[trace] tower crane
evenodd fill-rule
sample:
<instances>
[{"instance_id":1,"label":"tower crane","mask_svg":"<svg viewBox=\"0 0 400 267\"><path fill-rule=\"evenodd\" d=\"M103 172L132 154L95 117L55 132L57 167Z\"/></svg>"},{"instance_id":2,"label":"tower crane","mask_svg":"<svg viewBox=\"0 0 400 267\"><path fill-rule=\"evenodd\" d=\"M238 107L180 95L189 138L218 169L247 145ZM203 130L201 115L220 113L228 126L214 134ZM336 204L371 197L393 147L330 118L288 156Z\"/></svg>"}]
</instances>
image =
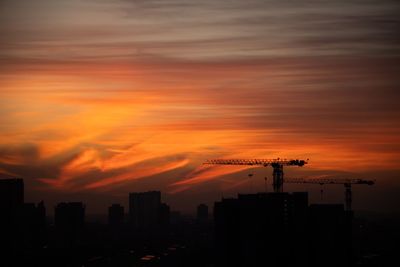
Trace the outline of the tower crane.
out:
<instances>
[{"instance_id":1,"label":"tower crane","mask_svg":"<svg viewBox=\"0 0 400 267\"><path fill-rule=\"evenodd\" d=\"M221 165L242 165L259 166L264 167L271 166L273 169L273 186L274 192L283 192L283 184L284 180L283 177L284 173L283 170L283 166L297 166L301 167L308 163L308 159L306 160L292 159L285 159L278 158L274 159L219 159L207 160L202 164Z\"/></svg>"},{"instance_id":2,"label":"tower crane","mask_svg":"<svg viewBox=\"0 0 400 267\"><path fill-rule=\"evenodd\" d=\"M351 211L352 209L352 184L359 184L374 185L376 181L372 180L358 179L300 179L293 178L291 179L285 179L285 183L291 183L312 184L318 184L322 185L329 184L343 184L345 188L345 206L347 211Z\"/></svg>"}]
</instances>

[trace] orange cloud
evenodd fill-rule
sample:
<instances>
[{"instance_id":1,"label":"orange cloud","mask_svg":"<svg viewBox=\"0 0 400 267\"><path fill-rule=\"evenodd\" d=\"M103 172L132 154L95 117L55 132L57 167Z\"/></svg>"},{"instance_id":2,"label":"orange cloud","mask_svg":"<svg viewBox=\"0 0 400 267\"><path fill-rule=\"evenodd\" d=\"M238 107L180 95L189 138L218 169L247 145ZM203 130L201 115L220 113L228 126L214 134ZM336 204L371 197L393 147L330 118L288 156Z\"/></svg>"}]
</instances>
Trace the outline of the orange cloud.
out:
<instances>
[{"instance_id":1,"label":"orange cloud","mask_svg":"<svg viewBox=\"0 0 400 267\"><path fill-rule=\"evenodd\" d=\"M172 186L178 186L193 185L205 182L206 181L213 179L217 177L234 173L250 168L252 166L217 166L213 166L211 167L201 167L197 168L186 176L184 180L173 183Z\"/></svg>"},{"instance_id":2,"label":"orange cloud","mask_svg":"<svg viewBox=\"0 0 400 267\"><path fill-rule=\"evenodd\" d=\"M6 89L1 91L0 168L6 172L27 175L29 168L35 168L35 179L60 190L101 190L140 178L148 177L171 170L182 169L183 179L165 182L155 179L153 183L176 193L243 170L242 168L216 166L208 169L196 168L206 159L225 157L248 158L311 158L310 164L304 168L323 170L343 170L359 171L398 168L399 142L399 126L393 123L397 119L396 107L388 76L398 74L393 69L385 73L355 68L353 60L335 57L337 65L314 58L262 59L256 61L236 60L228 62L189 62L180 60L124 63L113 60L98 64L76 61L65 65L47 60L40 68L28 64L0 74L1 83ZM374 75L370 85L364 89L344 90L336 88L336 80L361 88L348 73L363 77L370 72ZM375 66L386 62L360 58L362 65ZM25 146L27 141L36 151L19 150L14 147ZM170 162L159 163L159 158L164 158Z\"/></svg>"},{"instance_id":3,"label":"orange cloud","mask_svg":"<svg viewBox=\"0 0 400 267\"><path fill-rule=\"evenodd\" d=\"M168 162L160 165L154 166L143 167L139 166L122 174L110 177L105 178L97 182L91 183L85 186L85 189L94 189L102 187L108 187L120 183L151 176L169 171L186 166L189 162L188 158L174 162Z\"/></svg>"}]
</instances>

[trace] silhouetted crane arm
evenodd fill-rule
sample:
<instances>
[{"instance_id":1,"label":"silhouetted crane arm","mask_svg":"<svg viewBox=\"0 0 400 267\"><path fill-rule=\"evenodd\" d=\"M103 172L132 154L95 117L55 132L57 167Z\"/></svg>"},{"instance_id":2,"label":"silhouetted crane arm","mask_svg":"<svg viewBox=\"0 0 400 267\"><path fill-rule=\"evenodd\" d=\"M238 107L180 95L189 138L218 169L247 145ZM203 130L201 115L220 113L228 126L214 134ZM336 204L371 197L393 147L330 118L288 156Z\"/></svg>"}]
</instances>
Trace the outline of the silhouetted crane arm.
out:
<instances>
[{"instance_id":1,"label":"silhouetted crane arm","mask_svg":"<svg viewBox=\"0 0 400 267\"><path fill-rule=\"evenodd\" d=\"M292 183L313 184L318 184L322 185L329 184L340 184L344 185L345 189L345 200L346 210L351 211L352 209L352 190L351 186L354 184L359 184L374 185L376 181L372 180L358 179L333 179L335 178L328 179L330 178L322 179L299 179L293 178L291 179L289 178L284 180L285 183Z\"/></svg>"},{"instance_id":2,"label":"silhouetted crane arm","mask_svg":"<svg viewBox=\"0 0 400 267\"><path fill-rule=\"evenodd\" d=\"M320 185L329 184L363 184L372 185L376 182L374 180L358 179L333 179L335 178L328 179L330 178L322 179L313 179L293 178L288 178L283 181L286 183L294 183L315 184L322 184Z\"/></svg>"},{"instance_id":3,"label":"silhouetted crane arm","mask_svg":"<svg viewBox=\"0 0 400 267\"><path fill-rule=\"evenodd\" d=\"M289 166L303 166L308 163L308 160L290 159L283 159L277 158L275 159L218 159L208 160L203 163L204 164L219 165L248 165L252 166L253 165L264 166L264 167L276 164L278 165Z\"/></svg>"},{"instance_id":4,"label":"silhouetted crane arm","mask_svg":"<svg viewBox=\"0 0 400 267\"><path fill-rule=\"evenodd\" d=\"M264 167L271 166L273 169L273 184L274 192L283 192L283 166L303 166L308 163L308 159L306 160L292 159L285 159L277 158L275 159L219 159L207 160L202 164L223 165L241 165L256 166L260 166Z\"/></svg>"}]
</instances>

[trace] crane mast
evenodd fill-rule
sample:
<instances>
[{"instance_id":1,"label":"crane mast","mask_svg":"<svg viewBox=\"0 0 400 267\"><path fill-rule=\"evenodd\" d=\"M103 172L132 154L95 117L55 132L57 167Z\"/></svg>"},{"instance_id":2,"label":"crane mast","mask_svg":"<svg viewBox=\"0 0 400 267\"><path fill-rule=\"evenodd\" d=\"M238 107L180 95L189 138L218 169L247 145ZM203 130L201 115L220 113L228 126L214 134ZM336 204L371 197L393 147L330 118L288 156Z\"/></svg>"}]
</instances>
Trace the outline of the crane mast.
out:
<instances>
[{"instance_id":1,"label":"crane mast","mask_svg":"<svg viewBox=\"0 0 400 267\"><path fill-rule=\"evenodd\" d=\"M274 192L278 193L283 192L284 175L283 168L285 166L297 166L301 167L308 163L308 159L306 160L292 159L285 159L278 158L274 159L218 159L208 160L202 164L221 165L238 165L259 166L264 167L271 166L273 169L273 186Z\"/></svg>"}]
</instances>

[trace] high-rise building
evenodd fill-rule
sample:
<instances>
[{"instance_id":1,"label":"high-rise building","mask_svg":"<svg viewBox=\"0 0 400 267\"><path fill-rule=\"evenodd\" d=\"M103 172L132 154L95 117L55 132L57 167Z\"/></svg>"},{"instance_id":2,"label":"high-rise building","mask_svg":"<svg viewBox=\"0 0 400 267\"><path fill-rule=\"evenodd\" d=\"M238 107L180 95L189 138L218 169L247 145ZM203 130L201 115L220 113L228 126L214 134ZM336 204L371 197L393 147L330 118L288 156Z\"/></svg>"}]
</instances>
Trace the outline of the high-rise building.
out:
<instances>
[{"instance_id":1,"label":"high-rise building","mask_svg":"<svg viewBox=\"0 0 400 267\"><path fill-rule=\"evenodd\" d=\"M240 195L235 199L225 199L215 203L214 210L215 232L217 254L219 258L219 266L289 266L295 263L301 264L303 259L296 259L294 251L299 248L295 248L292 243L295 237L301 237L300 231L304 232L306 225L307 198L307 193L261 193L257 194ZM304 226L301 230L294 226L297 222Z\"/></svg>"},{"instance_id":2,"label":"high-rise building","mask_svg":"<svg viewBox=\"0 0 400 267\"><path fill-rule=\"evenodd\" d=\"M208 206L204 204L199 204L197 208L197 220L199 223L203 223L208 221L208 214L209 216Z\"/></svg>"},{"instance_id":3,"label":"high-rise building","mask_svg":"<svg viewBox=\"0 0 400 267\"><path fill-rule=\"evenodd\" d=\"M24 184L23 179L0 179L0 235L3 242L0 245L6 248L19 249L26 247L42 246L45 242L46 222L46 213L44 203L40 202L37 206L33 203L24 203Z\"/></svg>"},{"instance_id":4,"label":"high-rise building","mask_svg":"<svg viewBox=\"0 0 400 267\"><path fill-rule=\"evenodd\" d=\"M161 203L159 211L159 222L158 222L160 227L166 227L169 225L170 221L170 208L167 204L163 203Z\"/></svg>"},{"instance_id":5,"label":"high-rise building","mask_svg":"<svg viewBox=\"0 0 400 267\"><path fill-rule=\"evenodd\" d=\"M55 225L57 237L56 241L57 241L58 246L67 247L74 246L83 240L84 235L85 217L85 205L81 202L71 202L65 203L63 202L58 204L55 208Z\"/></svg>"},{"instance_id":6,"label":"high-rise building","mask_svg":"<svg viewBox=\"0 0 400 267\"><path fill-rule=\"evenodd\" d=\"M43 201L36 205L33 203L24 203L18 210L16 216L16 221L15 225L18 230L14 238L19 241L18 242L20 246L28 246L30 247L43 245L45 241L46 231L46 214L45 207Z\"/></svg>"},{"instance_id":7,"label":"high-rise building","mask_svg":"<svg viewBox=\"0 0 400 267\"><path fill-rule=\"evenodd\" d=\"M18 235L19 231L18 226L18 215L23 207L24 201L24 184L22 179L1 179L0 182L0 237L1 235L0 249L3 248L7 249L12 248L17 248L20 244Z\"/></svg>"},{"instance_id":8,"label":"high-rise building","mask_svg":"<svg viewBox=\"0 0 400 267\"><path fill-rule=\"evenodd\" d=\"M309 266L347 266L351 266L351 217L347 216L346 212L342 204L315 204L309 206L308 234L309 232L309 251L308 255L309 259Z\"/></svg>"},{"instance_id":9,"label":"high-rise building","mask_svg":"<svg viewBox=\"0 0 400 267\"><path fill-rule=\"evenodd\" d=\"M147 192L137 192L129 194L129 218L131 222L135 227L140 228L152 228L157 227L164 226L169 223L169 206L165 204L161 203L161 191L149 191Z\"/></svg>"},{"instance_id":10,"label":"high-rise building","mask_svg":"<svg viewBox=\"0 0 400 267\"><path fill-rule=\"evenodd\" d=\"M123 224L124 220L124 207L119 204L113 204L109 207L108 212L108 221L109 225L116 226Z\"/></svg>"},{"instance_id":11,"label":"high-rise building","mask_svg":"<svg viewBox=\"0 0 400 267\"><path fill-rule=\"evenodd\" d=\"M161 192L157 191L151 191L147 192L138 192L129 194L129 215L131 220L135 227L142 228L152 227L157 225L158 223L159 212L161 203Z\"/></svg>"},{"instance_id":12,"label":"high-rise building","mask_svg":"<svg viewBox=\"0 0 400 267\"><path fill-rule=\"evenodd\" d=\"M55 208L55 224L56 228L64 232L71 233L75 233L82 230L84 228L85 220L85 205L81 202L71 202L65 203L63 202L58 204Z\"/></svg>"},{"instance_id":13,"label":"high-rise building","mask_svg":"<svg viewBox=\"0 0 400 267\"><path fill-rule=\"evenodd\" d=\"M1 179L0 182L0 207L3 209L13 209L17 207L22 205L24 202L24 186L23 179Z\"/></svg>"}]
</instances>

